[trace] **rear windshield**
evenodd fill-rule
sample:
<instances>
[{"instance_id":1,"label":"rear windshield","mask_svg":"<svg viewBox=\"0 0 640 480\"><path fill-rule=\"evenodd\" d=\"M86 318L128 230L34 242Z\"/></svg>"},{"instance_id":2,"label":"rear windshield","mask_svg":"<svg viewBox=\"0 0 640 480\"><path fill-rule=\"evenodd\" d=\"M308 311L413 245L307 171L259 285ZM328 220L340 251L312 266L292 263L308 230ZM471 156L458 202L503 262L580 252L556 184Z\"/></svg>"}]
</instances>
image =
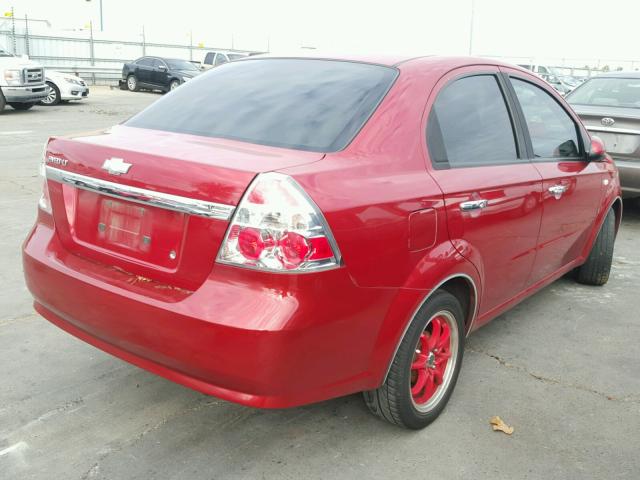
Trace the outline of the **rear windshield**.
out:
<instances>
[{"instance_id":1,"label":"rear windshield","mask_svg":"<svg viewBox=\"0 0 640 480\"><path fill-rule=\"evenodd\" d=\"M192 63L184 60L168 59L166 62L171 70L200 70Z\"/></svg>"},{"instance_id":2,"label":"rear windshield","mask_svg":"<svg viewBox=\"0 0 640 480\"><path fill-rule=\"evenodd\" d=\"M595 78L587 81L568 96L567 100L570 104L602 106L623 107L640 108L640 78L636 79L622 78Z\"/></svg>"},{"instance_id":3,"label":"rear windshield","mask_svg":"<svg viewBox=\"0 0 640 480\"><path fill-rule=\"evenodd\" d=\"M128 126L213 137L235 139L252 143L311 151L328 152L341 150L348 144L373 112L396 78L397 70L379 65L329 60L303 59L252 59L225 64L197 77L156 102L126 122Z\"/></svg>"}]
</instances>

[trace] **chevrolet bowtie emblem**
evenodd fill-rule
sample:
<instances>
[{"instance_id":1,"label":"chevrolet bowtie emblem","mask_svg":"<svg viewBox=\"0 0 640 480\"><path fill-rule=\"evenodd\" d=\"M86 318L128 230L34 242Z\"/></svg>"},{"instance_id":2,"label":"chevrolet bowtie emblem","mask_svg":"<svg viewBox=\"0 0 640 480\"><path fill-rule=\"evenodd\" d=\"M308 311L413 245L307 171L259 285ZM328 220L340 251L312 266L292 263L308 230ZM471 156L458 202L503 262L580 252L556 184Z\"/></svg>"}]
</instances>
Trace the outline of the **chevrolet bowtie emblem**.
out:
<instances>
[{"instance_id":1,"label":"chevrolet bowtie emblem","mask_svg":"<svg viewBox=\"0 0 640 480\"><path fill-rule=\"evenodd\" d=\"M132 164L124 162L123 159L114 157L105 160L102 166L102 169L113 175L119 175L127 173L132 165Z\"/></svg>"}]
</instances>

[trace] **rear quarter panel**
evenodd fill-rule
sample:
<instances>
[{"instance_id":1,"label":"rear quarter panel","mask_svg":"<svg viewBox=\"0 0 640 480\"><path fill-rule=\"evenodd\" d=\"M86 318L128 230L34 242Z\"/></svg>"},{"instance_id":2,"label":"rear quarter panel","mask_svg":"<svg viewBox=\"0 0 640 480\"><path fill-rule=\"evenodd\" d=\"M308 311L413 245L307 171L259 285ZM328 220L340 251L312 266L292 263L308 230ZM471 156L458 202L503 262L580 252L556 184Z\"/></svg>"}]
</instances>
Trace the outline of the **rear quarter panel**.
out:
<instances>
[{"instance_id":1,"label":"rear quarter panel","mask_svg":"<svg viewBox=\"0 0 640 480\"><path fill-rule=\"evenodd\" d=\"M371 355L370 372L373 383L369 386L374 389L383 381L390 361L408 323L428 293L443 280L453 275L462 274L469 276L479 290L480 286L477 272L472 264L459 255L449 240L442 192L426 169L422 151L424 133L421 122L425 104L433 84L449 68L436 65L430 70L410 62L399 67L401 72L393 87L362 130L345 150L327 155L321 162L282 170L295 178L322 210L341 251L344 265L356 285L365 288L375 288L386 292L394 290L393 298L387 310L378 312L371 319L371 328L378 332ZM426 236L424 231L415 232L421 228L432 228Z\"/></svg>"},{"instance_id":2,"label":"rear quarter panel","mask_svg":"<svg viewBox=\"0 0 640 480\"><path fill-rule=\"evenodd\" d=\"M429 289L429 282L418 278L425 267L423 263L432 249L449 248L442 194L438 186L427 172L421 151L424 134L421 123L425 103L437 72L419 69L409 64L400 66L401 72L394 85L362 130L345 150L328 154L324 160L314 164L283 170L295 178L319 206L327 219L341 251L344 262L355 282L360 286L397 288L401 287ZM418 241L418 249L411 249L410 215L423 210L434 210L432 241Z\"/></svg>"}]
</instances>

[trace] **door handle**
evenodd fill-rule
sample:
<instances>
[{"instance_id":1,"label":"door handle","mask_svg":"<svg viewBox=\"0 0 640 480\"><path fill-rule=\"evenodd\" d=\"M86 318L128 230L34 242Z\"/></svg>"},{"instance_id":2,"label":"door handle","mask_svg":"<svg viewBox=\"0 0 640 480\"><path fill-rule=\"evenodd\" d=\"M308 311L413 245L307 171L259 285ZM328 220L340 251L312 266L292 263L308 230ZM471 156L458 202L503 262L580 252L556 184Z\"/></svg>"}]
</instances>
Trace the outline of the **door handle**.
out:
<instances>
[{"instance_id":1,"label":"door handle","mask_svg":"<svg viewBox=\"0 0 640 480\"><path fill-rule=\"evenodd\" d=\"M565 193L568 188L567 186L558 184L552 186L548 188L548 190L556 199L560 199L561 196Z\"/></svg>"},{"instance_id":2,"label":"door handle","mask_svg":"<svg viewBox=\"0 0 640 480\"><path fill-rule=\"evenodd\" d=\"M483 199L484 200L477 200L464 202L460 203L460 210L465 211L469 211L483 209L488 206L488 201Z\"/></svg>"}]
</instances>

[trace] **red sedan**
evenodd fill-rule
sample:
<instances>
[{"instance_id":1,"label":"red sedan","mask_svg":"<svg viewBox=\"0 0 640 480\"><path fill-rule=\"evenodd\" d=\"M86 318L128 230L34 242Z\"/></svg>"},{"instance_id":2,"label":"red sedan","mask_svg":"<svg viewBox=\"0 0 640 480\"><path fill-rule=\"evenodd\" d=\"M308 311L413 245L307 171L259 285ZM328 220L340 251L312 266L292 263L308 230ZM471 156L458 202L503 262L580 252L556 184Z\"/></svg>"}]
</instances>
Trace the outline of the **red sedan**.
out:
<instances>
[{"instance_id":1,"label":"red sedan","mask_svg":"<svg viewBox=\"0 0 640 480\"><path fill-rule=\"evenodd\" d=\"M532 73L491 60L466 58L336 58L252 57L213 69L172 92L122 124L102 132L49 139L43 161L44 184L36 222L23 247L24 272L37 312L72 335L138 366L196 390L245 405L269 408L290 407L362 391L371 411L394 424L420 429L438 417L452 393L461 365L466 335L573 269L578 282L600 286L607 281L622 208L618 175L614 163L558 94Z\"/></svg>"}]
</instances>

